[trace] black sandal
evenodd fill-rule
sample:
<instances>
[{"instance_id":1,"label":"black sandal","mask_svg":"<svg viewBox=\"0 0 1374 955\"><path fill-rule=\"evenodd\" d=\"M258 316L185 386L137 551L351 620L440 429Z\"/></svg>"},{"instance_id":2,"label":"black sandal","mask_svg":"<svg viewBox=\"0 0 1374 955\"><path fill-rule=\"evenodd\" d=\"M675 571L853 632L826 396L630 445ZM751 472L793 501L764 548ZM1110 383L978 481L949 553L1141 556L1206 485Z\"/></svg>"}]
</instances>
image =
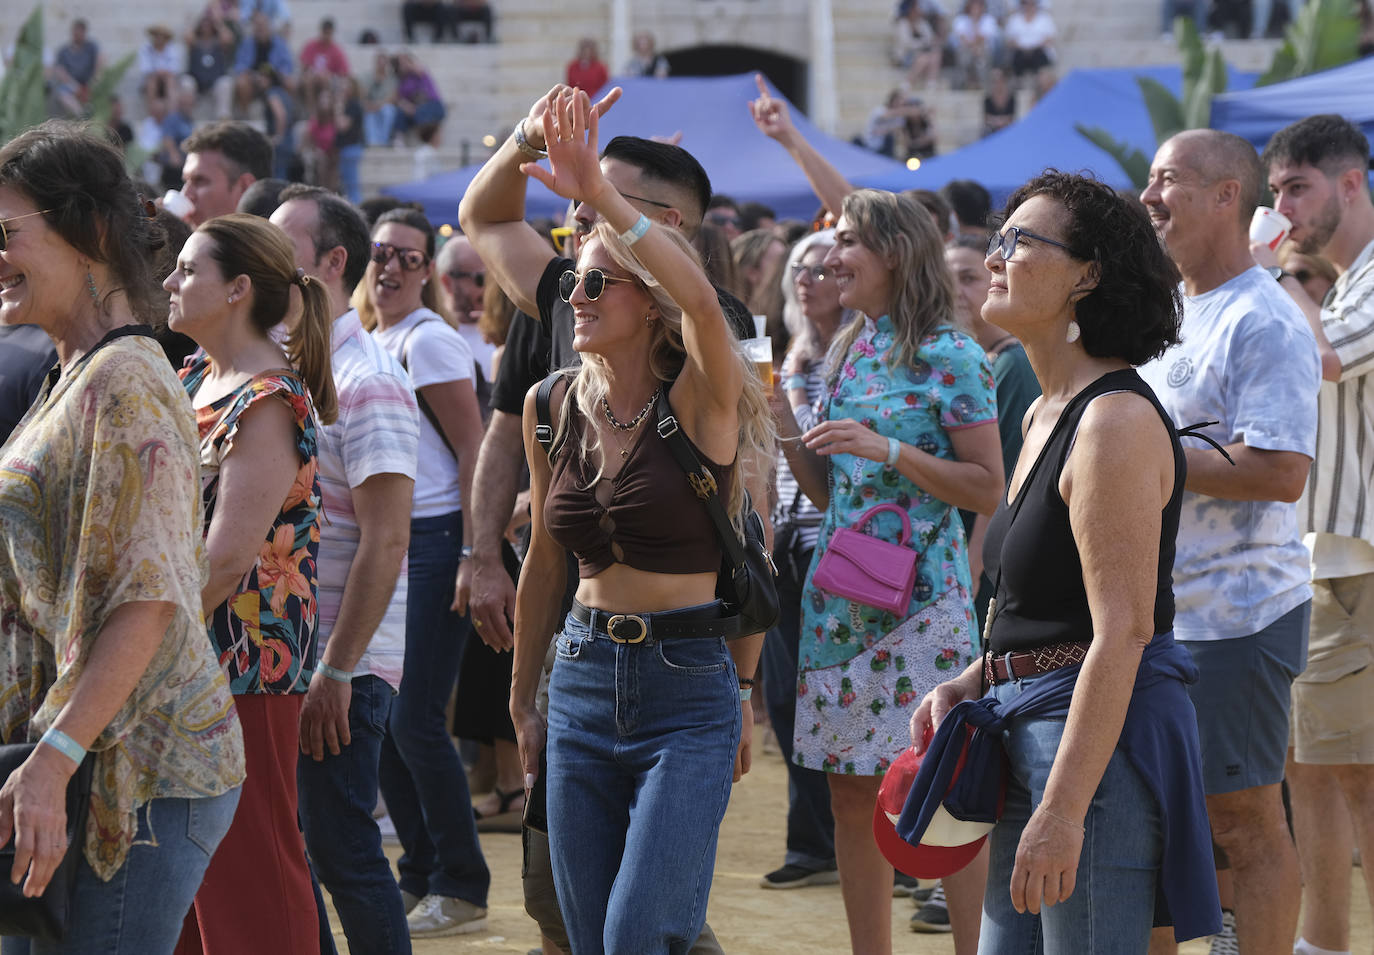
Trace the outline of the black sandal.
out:
<instances>
[{"instance_id":1,"label":"black sandal","mask_svg":"<svg viewBox=\"0 0 1374 955\"><path fill-rule=\"evenodd\" d=\"M478 832L520 832L523 813L523 805L518 809L511 809L512 805L517 799L524 800L525 792L522 788L507 792L493 786L493 792L498 796L499 804L497 812L486 816L474 806L473 812Z\"/></svg>"}]
</instances>

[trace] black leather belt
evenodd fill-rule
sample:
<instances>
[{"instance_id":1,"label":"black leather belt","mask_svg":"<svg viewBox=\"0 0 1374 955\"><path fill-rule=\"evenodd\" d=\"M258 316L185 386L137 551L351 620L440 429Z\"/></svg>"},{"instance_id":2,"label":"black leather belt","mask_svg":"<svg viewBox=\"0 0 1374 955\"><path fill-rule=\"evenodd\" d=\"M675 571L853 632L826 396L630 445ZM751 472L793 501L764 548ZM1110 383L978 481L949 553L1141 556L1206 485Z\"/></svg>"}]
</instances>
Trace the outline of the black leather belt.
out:
<instances>
[{"instance_id":1,"label":"black leather belt","mask_svg":"<svg viewBox=\"0 0 1374 955\"><path fill-rule=\"evenodd\" d=\"M634 644L656 640L687 638L711 638L730 639L739 636L739 617L723 616L725 608L721 602L678 610L635 614L612 613L587 607L574 600L571 613L574 619L589 626L594 632L606 635L615 643Z\"/></svg>"}]
</instances>

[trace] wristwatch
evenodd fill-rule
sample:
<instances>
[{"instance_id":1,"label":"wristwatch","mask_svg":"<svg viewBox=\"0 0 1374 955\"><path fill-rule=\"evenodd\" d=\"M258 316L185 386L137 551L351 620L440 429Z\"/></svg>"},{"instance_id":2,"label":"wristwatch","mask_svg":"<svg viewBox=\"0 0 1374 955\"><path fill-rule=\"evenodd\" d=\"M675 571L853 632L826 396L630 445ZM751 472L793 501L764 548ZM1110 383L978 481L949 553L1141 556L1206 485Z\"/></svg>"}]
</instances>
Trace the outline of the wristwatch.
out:
<instances>
[{"instance_id":1,"label":"wristwatch","mask_svg":"<svg viewBox=\"0 0 1374 955\"><path fill-rule=\"evenodd\" d=\"M1281 282L1285 277L1292 278L1297 278L1291 272L1285 271L1282 267L1276 266L1271 267L1266 267L1265 270L1275 281Z\"/></svg>"},{"instance_id":2,"label":"wristwatch","mask_svg":"<svg viewBox=\"0 0 1374 955\"><path fill-rule=\"evenodd\" d=\"M473 555L473 548L470 544L461 546L458 559L460 563L471 558Z\"/></svg>"}]
</instances>

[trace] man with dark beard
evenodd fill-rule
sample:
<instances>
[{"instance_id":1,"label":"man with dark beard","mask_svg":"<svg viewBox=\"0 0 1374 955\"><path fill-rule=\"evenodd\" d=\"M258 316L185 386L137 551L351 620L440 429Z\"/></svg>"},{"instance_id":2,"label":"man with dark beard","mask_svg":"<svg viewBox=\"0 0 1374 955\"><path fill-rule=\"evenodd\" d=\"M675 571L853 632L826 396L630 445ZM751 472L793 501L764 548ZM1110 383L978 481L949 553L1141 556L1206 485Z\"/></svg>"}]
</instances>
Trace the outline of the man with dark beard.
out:
<instances>
[{"instance_id":1,"label":"man with dark beard","mask_svg":"<svg viewBox=\"0 0 1374 955\"><path fill-rule=\"evenodd\" d=\"M1277 209L1293 222L1291 237L1302 253L1325 256L1341 274L1322 304L1312 301L1295 277L1281 272L1280 282L1310 320L1320 350L1323 379L1319 400L1316 460L1298 515L1312 553L1313 593L1307 669L1292 686L1293 728L1287 773L1304 887L1302 931L1294 953L1348 952L1352 844L1357 838L1364 859L1374 859L1374 712L1368 704L1374 689L1374 510L1365 503L1374 488L1374 392L1367 377L1374 372L1374 209L1368 189L1369 143L1358 128L1337 114L1310 116L1275 133L1262 156ZM1273 252L1262 246L1254 250L1257 262L1279 272Z\"/></svg>"}]
</instances>

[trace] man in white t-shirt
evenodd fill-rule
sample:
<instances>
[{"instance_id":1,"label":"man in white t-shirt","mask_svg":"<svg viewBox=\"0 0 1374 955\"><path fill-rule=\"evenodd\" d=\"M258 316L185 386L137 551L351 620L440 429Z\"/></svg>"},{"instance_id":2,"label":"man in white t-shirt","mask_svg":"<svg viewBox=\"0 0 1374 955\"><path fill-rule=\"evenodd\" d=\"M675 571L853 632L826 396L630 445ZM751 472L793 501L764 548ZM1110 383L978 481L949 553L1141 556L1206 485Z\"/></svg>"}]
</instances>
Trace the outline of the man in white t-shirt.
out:
<instances>
[{"instance_id":1,"label":"man in white t-shirt","mask_svg":"<svg viewBox=\"0 0 1374 955\"><path fill-rule=\"evenodd\" d=\"M283 192L283 203L270 218L294 241L297 265L330 292L333 321L331 364L340 406L336 423L319 427L319 476L326 520L321 529L318 608L321 655L302 710L297 781L301 822L315 874L329 891L353 952L409 952L410 940L401 894L391 871L372 812L377 803L379 759L393 697L400 686L404 656L407 590L404 572L419 435L418 409L405 371L362 328L358 313L348 306L349 293L364 273L371 248L367 227L360 213L337 195L312 187L294 186Z\"/></svg>"},{"instance_id":2,"label":"man in white t-shirt","mask_svg":"<svg viewBox=\"0 0 1374 955\"><path fill-rule=\"evenodd\" d=\"M1288 832L1281 795L1292 681L1305 664L1307 623L1311 593L1295 508L1313 459L1320 372L1316 344L1308 324L1271 275L1257 266L1249 250L1248 225L1264 182L1256 150L1236 135L1196 129L1175 136L1159 147L1142 200L1183 279L1184 307L1179 346L1139 370L1178 426L1194 426L1227 450L1234 464L1211 448L1187 442L1188 473L1174 564L1175 636L1192 654L1201 674L1189 691L1198 713L1205 790L1214 839L1229 858L1234 884L1234 922L1240 949L1250 955L1287 953L1296 930L1299 883L1297 858Z\"/></svg>"},{"instance_id":3,"label":"man in white t-shirt","mask_svg":"<svg viewBox=\"0 0 1374 955\"><path fill-rule=\"evenodd\" d=\"M1369 505L1374 483L1374 387L1374 208L1367 183L1369 143L1359 128L1341 116L1329 114L1308 117L1277 132L1262 155L1277 210L1289 218L1298 252L1325 257L1341 272L1324 303L1313 302L1295 276L1281 272L1280 282L1309 320L1320 348L1323 376L1318 417L1316 461L1299 514L1312 553L1313 601L1307 669L1293 687L1293 745L1288 772L1294 827L1303 874L1303 924L1296 954L1348 951L1352 844L1358 844L1364 860L1374 860L1374 613L1374 512ZM1254 251L1260 264L1278 268L1274 253L1263 245ZM1374 894L1374 880L1366 880L1366 889Z\"/></svg>"},{"instance_id":4,"label":"man in white t-shirt","mask_svg":"<svg viewBox=\"0 0 1374 955\"><path fill-rule=\"evenodd\" d=\"M476 368L476 386L479 402L485 415L492 381L492 359L496 346L486 341L477 325L482 313L486 274L486 267L466 236L455 234L444 243L436 256L435 270L441 308L457 325L457 329L467 342L473 354Z\"/></svg>"}]
</instances>

